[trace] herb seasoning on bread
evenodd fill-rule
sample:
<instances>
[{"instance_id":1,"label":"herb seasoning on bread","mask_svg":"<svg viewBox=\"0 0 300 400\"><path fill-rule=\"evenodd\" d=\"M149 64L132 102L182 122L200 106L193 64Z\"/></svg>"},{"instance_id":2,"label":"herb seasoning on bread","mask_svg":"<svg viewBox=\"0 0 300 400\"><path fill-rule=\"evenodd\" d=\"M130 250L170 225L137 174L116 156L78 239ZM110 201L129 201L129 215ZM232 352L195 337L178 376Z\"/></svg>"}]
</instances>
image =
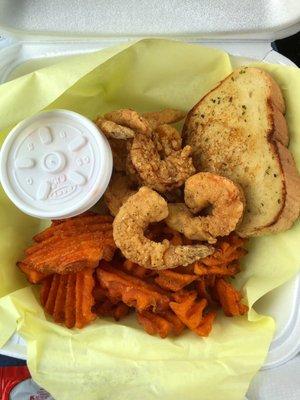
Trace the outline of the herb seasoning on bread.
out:
<instances>
[{"instance_id":1,"label":"herb seasoning on bread","mask_svg":"<svg viewBox=\"0 0 300 400\"><path fill-rule=\"evenodd\" d=\"M246 199L246 208L244 217L236 232L245 237L278 232L289 229L298 217L300 209L300 177L293 158L290 152L287 148L289 139L287 126L285 118L285 104L280 88L269 74L260 69L244 67L235 71L201 99L188 114L183 130L185 144L192 146L194 162L197 170L213 172L226 177L241 185L244 191Z\"/></svg>"}]
</instances>

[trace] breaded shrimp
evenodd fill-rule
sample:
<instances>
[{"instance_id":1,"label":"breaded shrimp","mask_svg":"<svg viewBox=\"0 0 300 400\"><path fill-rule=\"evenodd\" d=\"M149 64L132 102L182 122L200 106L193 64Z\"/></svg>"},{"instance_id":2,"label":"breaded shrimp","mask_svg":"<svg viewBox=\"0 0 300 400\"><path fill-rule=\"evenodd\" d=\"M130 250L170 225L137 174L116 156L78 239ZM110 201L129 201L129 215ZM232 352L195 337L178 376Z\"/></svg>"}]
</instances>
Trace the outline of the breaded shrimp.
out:
<instances>
[{"instance_id":1,"label":"breaded shrimp","mask_svg":"<svg viewBox=\"0 0 300 400\"><path fill-rule=\"evenodd\" d=\"M151 128L155 129L159 126L166 124L170 124L181 120L186 117L186 113L179 110L173 109L165 109L160 111L154 112L148 112L143 114L143 117L147 120L151 127Z\"/></svg>"},{"instance_id":2,"label":"breaded shrimp","mask_svg":"<svg viewBox=\"0 0 300 400\"><path fill-rule=\"evenodd\" d=\"M110 213L114 216L116 216L120 208L127 199L137 191L131 189L132 183L129 177L121 173L114 173L112 177L108 187L104 195L104 197L106 204L109 209Z\"/></svg>"},{"instance_id":3,"label":"breaded shrimp","mask_svg":"<svg viewBox=\"0 0 300 400\"><path fill-rule=\"evenodd\" d=\"M105 135L109 138L117 139L119 140L123 140L132 139L134 136L134 131L131 129L125 126L120 125L114 122L101 117L98 117L95 121L96 124Z\"/></svg>"},{"instance_id":4,"label":"breaded shrimp","mask_svg":"<svg viewBox=\"0 0 300 400\"><path fill-rule=\"evenodd\" d=\"M195 170L192 159L192 148L186 145L182 150L180 145L178 150L172 150L172 145L169 140L162 140L159 132L153 131L147 134L136 133L131 146L130 153L131 162L138 175L143 184L160 192L165 192L181 186L189 176L195 173ZM177 148L177 143L173 135L171 138ZM168 148L166 145L168 142Z\"/></svg>"},{"instance_id":5,"label":"breaded shrimp","mask_svg":"<svg viewBox=\"0 0 300 400\"><path fill-rule=\"evenodd\" d=\"M214 249L210 246L206 246L198 244L192 245L184 245L174 246L168 240L164 240L160 243L155 242L145 237L144 232L149 224L161 221L168 216L168 207L167 203L159 194L147 187L141 187L137 193L129 197L120 209L113 223L113 235L116 244L126 258L146 268L158 270L188 265L213 253Z\"/></svg>"},{"instance_id":6,"label":"breaded shrimp","mask_svg":"<svg viewBox=\"0 0 300 400\"><path fill-rule=\"evenodd\" d=\"M192 176L186 180L184 192L185 198L185 204L181 203L169 204L169 214L166 220L168 226L184 234L187 238L195 240L204 240L210 243L215 243L218 236L225 236L234 230L243 217L245 200L244 195L240 187L227 178L207 172L201 172ZM213 207L212 208L211 214L206 216L197 216L193 215L209 206Z\"/></svg>"},{"instance_id":7,"label":"breaded shrimp","mask_svg":"<svg viewBox=\"0 0 300 400\"><path fill-rule=\"evenodd\" d=\"M117 124L129 128L135 132L140 132L138 133L144 134L151 131L150 125L146 119L139 115L136 111L129 109L120 109L108 113L104 115L104 118Z\"/></svg>"}]
</instances>

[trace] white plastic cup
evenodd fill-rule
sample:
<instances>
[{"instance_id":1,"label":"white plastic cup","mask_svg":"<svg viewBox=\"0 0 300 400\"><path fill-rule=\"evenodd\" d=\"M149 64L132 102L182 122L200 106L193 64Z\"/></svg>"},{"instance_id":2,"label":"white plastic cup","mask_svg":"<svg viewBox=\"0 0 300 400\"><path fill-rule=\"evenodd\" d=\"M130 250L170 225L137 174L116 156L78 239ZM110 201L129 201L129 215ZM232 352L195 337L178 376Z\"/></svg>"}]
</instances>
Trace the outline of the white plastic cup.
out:
<instances>
[{"instance_id":1,"label":"white plastic cup","mask_svg":"<svg viewBox=\"0 0 300 400\"><path fill-rule=\"evenodd\" d=\"M107 139L93 122L80 114L67 110L53 110L42 112L19 123L8 135L1 149L0 170L3 189L14 204L25 213L38 218L55 219L71 217L82 213L90 208L101 198L107 187L111 176L113 165L112 153Z\"/></svg>"}]
</instances>

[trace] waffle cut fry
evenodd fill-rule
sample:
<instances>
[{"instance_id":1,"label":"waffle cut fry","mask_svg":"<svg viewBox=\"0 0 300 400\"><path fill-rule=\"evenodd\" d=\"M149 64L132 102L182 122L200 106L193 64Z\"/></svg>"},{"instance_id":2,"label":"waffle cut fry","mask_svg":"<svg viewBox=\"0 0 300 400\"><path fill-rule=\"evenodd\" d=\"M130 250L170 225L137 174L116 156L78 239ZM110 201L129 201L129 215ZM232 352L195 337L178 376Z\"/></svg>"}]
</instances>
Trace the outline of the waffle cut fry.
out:
<instances>
[{"instance_id":1,"label":"waffle cut fry","mask_svg":"<svg viewBox=\"0 0 300 400\"><path fill-rule=\"evenodd\" d=\"M104 264L102 263L97 270L97 275L101 286L105 287L108 291L110 296L121 301L130 307L134 307L141 312L149 309L163 311L168 309L169 297L161 291L154 285L143 281L143 280L125 273L122 271Z\"/></svg>"},{"instance_id":2,"label":"waffle cut fry","mask_svg":"<svg viewBox=\"0 0 300 400\"><path fill-rule=\"evenodd\" d=\"M186 274L180 273L170 270L161 270L163 271L159 271L158 277L155 278L155 282L164 289L174 291L174 292L178 291L182 289L186 286L193 282L198 278L197 275Z\"/></svg>"},{"instance_id":3,"label":"waffle cut fry","mask_svg":"<svg viewBox=\"0 0 300 400\"><path fill-rule=\"evenodd\" d=\"M26 276L27 279L30 283L35 284L39 283L49 274L46 274L30 269L25 263L19 262L18 261L17 265Z\"/></svg>"},{"instance_id":4,"label":"waffle cut fry","mask_svg":"<svg viewBox=\"0 0 300 400\"><path fill-rule=\"evenodd\" d=\"M247 240L238 236L237 234L233 233L226 237L221 239L217 245L216 251L211 255L201 260L202 263L208 267L227 266L234 262L236 263L238 260L247 254L247 250L244 247Z\"/></svg>"},{"instance_id":5,"label":"waffle cut fry","mask_svg":"<svg viewBox=\"0 0 300 400\"><path fill-rule=\"evenodd\" d=\"M157 334L162 338L172 335L177 336L182 332L185 326L177 316L171 311L167 311L163 313L157 314L150 311L146 311L142 312L138 312L137 315L138 322L142 325L146 332L151 335L155 335Z\"/></svg>"},{"instance_id":6,"label":"waffle cut fry","mask_svg":"<svg viewBox=\"0 0 300 400\"><path fill-rule=\"evenodd\" d=\"M248 311L248 307L245 304L241 303L242 296L240 292L233 287L230 283L223 279L218 279L216 282L215 288L217 296L225 315L229 317L243 315Z\"/></svg>"},{"instance_id":7,"label":"waffle cut fry","mask_svg":"<svg viewBox=\"0 0 300 400\"><path fill-rule=\"evenodd\" d=\"M130 308L125 304L117 299L111 296L106 288L100 286L97 281L93 291L95 303L93 307L93 312L95 312L100 318L105 317L113 317L117 321L123 318L130 312Z\"/></svg>"},{"instance_id":8,"label":"waffle cut fry","mask_svg":"<svg viewBox=\"0 0 300 400\"><path fill-rule=\"evenodd\" d=\"M202 299L198 302L196 299L197 294L192 292L185 300L180 303L170 302L170 307L181 321L191 330L200 336L208 336L212 328L213 322L216 316L216 311L211 311L205 315L204 311L208 304L207 299Z\"/></svg>"},{"instance_id":9,"label":"waffle cut fry","mask_svg":"<svg viewBox=\"0 0 300 400\"><path fill-rule=\"evenodd\" d=\"M67 274L77 272L89 268L96 268L100 259L111 260L116 249L112 234L112 218L108 216L104 216L90 213L80 215L63 221L56 221L47 229L34 237L35 243L25 251L25 258L17 264L25 273L32 270L45 275L54 273L63 274ZM31 272L30 281L36 284L42 277Z\"/></svg>"},{"instance_id":10,"label":"waffle cut fry","mask_svg":"<svg viewBox=\"0 0 300 400\"><path fill-rule=\"evenodd\" d=\"M122 265L122 269L126 272L136 277L143 279L145 279L154 275L155 275L155 272L153 270L147 269L139 265L128 260L125 260L123 264Z\"/></svg>"},{"instance_id":11,"label":"waffle cut fry","mask_svg":"<svg viewBox=\"0 0 300 400\"><path fill-rule=\"evenodd\" d=\"M97 317L92 311L92 307L94 304L94 299L92 293L94 285L93 270L91 269L87 269L74 274L66 274L64 275L54 274L44 279L41 284L40 299L42 305L47 313L52 315L54 322L61 323L70 328L76 327L81 329Z\"/></svg>"}]
</instances>

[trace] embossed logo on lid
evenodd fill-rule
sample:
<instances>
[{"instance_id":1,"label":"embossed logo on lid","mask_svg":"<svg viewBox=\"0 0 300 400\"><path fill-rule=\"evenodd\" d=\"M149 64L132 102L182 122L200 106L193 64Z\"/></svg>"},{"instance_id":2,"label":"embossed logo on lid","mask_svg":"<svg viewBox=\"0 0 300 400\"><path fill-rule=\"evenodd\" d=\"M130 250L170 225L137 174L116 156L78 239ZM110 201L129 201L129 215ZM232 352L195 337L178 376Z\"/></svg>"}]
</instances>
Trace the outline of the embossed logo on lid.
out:
<instances>
[{"instance_id":1,"label":"embossed logo on lid","mask_svg":"<svg viewBox=\"0 0 300 400\"><path fill-rule=\"evenodd\" d=\"M79 114L66 110L54 110L41 113L25 120L16 126L10 133L6 139L1 150L1 182L5 191L10 198L21 210L30 215L42 218L59 218L73 216L85 211L97 202L104 192L108 184L112 170L112 156L108 141L93 122Z\"/></svg>"}]
</instances>

